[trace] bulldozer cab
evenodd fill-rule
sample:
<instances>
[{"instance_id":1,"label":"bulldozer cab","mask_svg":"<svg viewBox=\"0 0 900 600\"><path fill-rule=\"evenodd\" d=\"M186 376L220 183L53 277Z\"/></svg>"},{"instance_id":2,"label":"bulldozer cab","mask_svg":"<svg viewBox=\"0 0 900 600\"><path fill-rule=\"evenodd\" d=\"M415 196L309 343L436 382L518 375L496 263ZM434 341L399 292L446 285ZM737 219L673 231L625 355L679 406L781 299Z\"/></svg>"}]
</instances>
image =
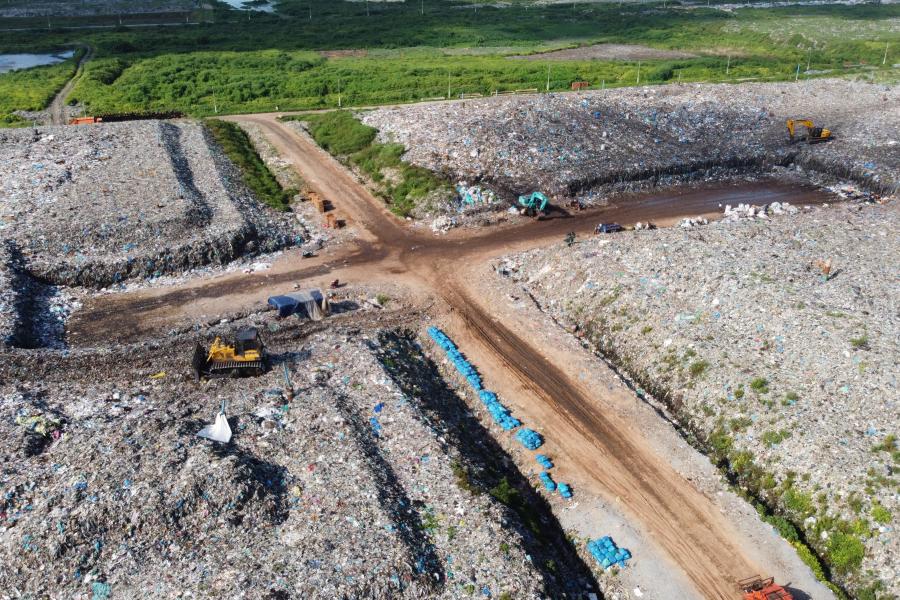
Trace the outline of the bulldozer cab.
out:
<instances>
[{"instance_id":1,"label":"bulldozer cab","mask_svg":"<svg viewBox=\"0 0 900 600\"><path fill-rule=\"evenodd\" d=\"M235 355L242 356L251 351L259 351L261 346L257 328L248 327L239 330L235 335Z\"/></svg>"}]
</instances>

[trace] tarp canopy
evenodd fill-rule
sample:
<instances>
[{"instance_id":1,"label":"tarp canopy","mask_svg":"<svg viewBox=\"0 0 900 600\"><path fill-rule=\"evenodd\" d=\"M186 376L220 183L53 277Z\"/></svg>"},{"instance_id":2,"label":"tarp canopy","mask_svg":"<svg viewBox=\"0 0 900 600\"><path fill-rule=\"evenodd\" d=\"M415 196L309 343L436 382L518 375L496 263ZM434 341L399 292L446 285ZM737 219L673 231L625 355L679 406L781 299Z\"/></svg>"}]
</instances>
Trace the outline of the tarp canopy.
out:
<instances>
[{"instance_id":1,"label":"tarp canopy","mask_svg":"<svg viewBox=\"0 0 900 600\"><path fill-rule=\"evenodd\" d=\"M328 314L329 308L327 299L320 289L309 289L283 295L273 296L268 299L268 304L277 310L279 317L286 317L296 313L314 320L321 320Z\"/></svg>"}]
</instances>

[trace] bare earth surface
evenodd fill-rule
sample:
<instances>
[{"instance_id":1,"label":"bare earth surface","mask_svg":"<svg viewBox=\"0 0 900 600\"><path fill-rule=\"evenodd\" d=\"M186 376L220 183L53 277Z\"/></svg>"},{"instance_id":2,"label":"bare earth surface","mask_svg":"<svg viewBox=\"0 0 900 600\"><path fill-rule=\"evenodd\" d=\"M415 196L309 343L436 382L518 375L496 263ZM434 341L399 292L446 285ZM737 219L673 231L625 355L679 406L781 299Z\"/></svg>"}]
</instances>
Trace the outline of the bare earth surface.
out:
<instances>
[{"instance_id":1,"label":"bare earth surface","mask_svg":"<svg viewBox=\"0 0 900 600\"><path fill-rule=\"evenodd\" d=\"M639 45L621 44L596 44L589 46L511 57L517 59L538 61L543 60L627 60L670 59L690 58L696 55L686 52L653 48Z\"/></svg>"}]
</instances>

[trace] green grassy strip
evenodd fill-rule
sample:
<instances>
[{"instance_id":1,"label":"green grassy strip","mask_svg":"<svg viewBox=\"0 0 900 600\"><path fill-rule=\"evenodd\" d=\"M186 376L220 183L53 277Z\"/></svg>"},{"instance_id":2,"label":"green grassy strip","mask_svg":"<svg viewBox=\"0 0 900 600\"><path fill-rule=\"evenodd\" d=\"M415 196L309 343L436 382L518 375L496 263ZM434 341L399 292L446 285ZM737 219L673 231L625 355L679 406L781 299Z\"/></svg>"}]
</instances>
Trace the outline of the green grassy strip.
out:
<instances>
[{"instance_id":1,"label":"green grassy strip","mask_svg":"<svg viewBox=\"0 0 900 600\"><path fill-rule=\"evenodd\" d=\"M380 185L382 197L389 203L391 211L402 217L409 216L417 205L430 194L448 186L447 182L428 170L405 162L401 158L405 151L404 145L393 143L382 144L375 141L377 131L361 122L348 111L330 111L289 117L285 120L298 120L307 122L312 136L319 145L339 158L358 167Z\"/></svg>"},{"instance_id":2,"label":"green grassy strip","mask_svg":"<svg viewBox=\"0 0 900 600\"><path fill-rule=\"evenodd\" d=\"M237 125L233 123L215 119L204 121L209 131L231 161L240 169L244 183L251 189L260 201L277 210L286 211L290 209L290 203L297 190L284 190L254 148L247 134Z\"/></svg>"}]
</instances>

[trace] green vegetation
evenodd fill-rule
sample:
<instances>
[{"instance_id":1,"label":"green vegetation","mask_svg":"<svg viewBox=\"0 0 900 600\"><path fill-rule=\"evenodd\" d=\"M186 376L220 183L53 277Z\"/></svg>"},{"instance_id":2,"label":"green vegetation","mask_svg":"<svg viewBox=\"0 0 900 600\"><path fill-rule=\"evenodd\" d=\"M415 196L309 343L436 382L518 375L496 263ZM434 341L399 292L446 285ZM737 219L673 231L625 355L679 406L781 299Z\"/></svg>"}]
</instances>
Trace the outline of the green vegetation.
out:
<instances>
[{"instance_id":1,"label":"green vegetation","mask_svg":"<svg viewBox=\"0 0 900 600\"><path fill-rule=\"evenodd\" d=\"M589 81L595 87L689 81L793 80L798 63L816 73L858 73L881 81L895 78L893 49L882 67L885 45L897 49L898 36L891 25L900 13L899 6L798 6L722 11L696 7L689 10L665 8L658 3L640 4L590 3L572 7L557 3L468 8L448 1L363 3L326 0L283 0L276 15L225 10L222 6L192 12L192 17L206 22L191 27L3 32L3 50L38 51L87 43L97 52L71 98L86 102L91 112L178 110L196 116L278 109L303 109L413 101L431 97L546 87L548 61L513 60L510 56L604 42L640 44L666 49L682 49L695 55L684 59L654 59L641 61L583 60L553 61L550 72L549 90L567 90L572 81ZM0 19L0 30L30 24L17 19ZM346 50L345 54L320 55L321 50ZM97 24L108 24L109 16L95 17ZM66 25L91 21L76 18Z\"/></svg>"},{"instance_id":2,"label":"green vegetation","mask_svg":"<svg viewBox=\"0 0 900 600\"><path fill-rule=\"evenodd\" d=\"M689 368L689 371L692 378L696 378L699 377L708 369L709 365L708 361L704 360L699 360L692 363Z\"/></svg>"},{"instance_id":3,"label":"green vegetation","mask_svg":"<svg viewBox=\"0 0 900 600\"><path fill-rule=\"evenodd\" d=\"M544 536L541 525L539 515L536 509L526 502L520 491L510 484L507 478L503 477L498 484L489 491L490 495L503 504L517 513L527 528L540 538Z\"/></svg>"},{"instance_id":4,"label":"green vegetation","mask_svg":"<svg viewBox=\"0 0 900 600\"><path fill-rule=\"evenodd\" d=\"M433 193L443 191L449 194L449 185L429 170L406 163L402 159L405 149L401 144L391 143L383 144L375 141L376 130L362 123L347 111L319 112L284 118L288 120L300 120L308 123L311 135L321 146L339 158L361 169L378 185L380 194L390 205L391 211L402 217L410 215L415 207L424 202Z\"/></svg>"},{"instance_id":5,"label":"green vegetation","mask_svg":"<svg viewBox=\"0 0 900 600\"><path fill-rule=\"evenodd\" d=\"M828 543L828 554L830 563L833 569L839 573L846 574L858 570L864 557L865 549L863 543L854 535L841 532L836 532L830 535Z\"/></svg>"},{"instance_id":6,"label":"green vegetation","mask_svg":"<svg viewBox=\"0 0 900 600\"><path fill-rule=\"evenodd\" d=\"M451 470L453 473L458 487L474 495L478 495L482 493L481 489L472 482L467 468L463 464L456 460L451 462Z\"/></svg>"},{"instance_id":7,"label":"green vegetation","mask_svg":"<svg viewBox=\"0 0 900 600\"><path fill-rule=\"evenodd\" d=\"M733 432L740 432L745 430L752 425L753 421L750 417L745 416L741 415L743 416L736 417L729 420L729 429Z\"/></svg>"},{"instance_id":8,"label":"green vegetation","mask_svg":"<svg viewBox=\"0 0 900 600\"><path fill-rule=\"evenodd\" d=\"M259 200L278 210L289 211L291 199L296 194L296 190L284 190L255 150L247 134L236 124L215 119L206 121L206 125L213 137L233 163L239 167L244 182L254 193Z\"/></svg>"},{"instance_id":9,"label":"green vegetation","mask_svg":"<svg viewBox=\"0 0 900 600\"><path fill-rule=\"evenodd\" d=\"M0 127L18 126L27 125L26 121L12 113L17 110L38 111L46 108L59 91L74 74L82 54L80 50L74 57L60 63L0 74Z\"/></svg>"},{"instance_id":10,"label":"green vegetation","mask_svg":"<svg viewBox=\"0 0 900 600\"><path fill-rule=\"evenodd\" d=\"M858 337L850 339L851 344L854 349L868 349L869 345L869 341L867 335L863 335Z\"/></svg>"},{"instance_id":11,"label":"green vegetation","mask_svg":"<svg viewBox=\"0 0 900 600\"><path fill-rule=\"evenodd\" d=\"M769 392L768 384L770 384L766 378L758 377L753 379L750 383L750 388L758 394L765 394Z\"/></svg>"},{"instance_id":12,"label":"green vegetation","mask_svg":"<svg viewBox=\"0 0 900 600\"><path fill-rule=\"evenodd\" d=\"M773 430L767 431L761 437L761 439L769 448L776 445L791 437L791 431L783 429L777 431Z\"/></svg>"},{"instance_id":13,"label":"green vegetation","mask_svg":"<svg viewBox=\"0 0 900 600\"><path fill-rule=\"evenodd\" d=\"M389 302L391 298L387 295L382 293L380 293L376 295L376 301L377 301L379 305L384 306Z\"/></svg>"},{"instance_id":14,"label":"green vegetation","mask_svg":"<svg viewBox=\"0 0 900 600\"><path fill-rule=\"evenodd\" d=\"M375 139L377 130L362 123L347 111L336 111L327 113L302 115L295 118L308 123L311 135L322 148L335 155L349 155L363 150L370 146Z\"/></svg>"},{"instance_id":15,"label":"green vegetation","mask_svg":"<svg viewBox=\"0 0 900 600\"><path fill-rule=\"evenodd\" d=\"M892 520L892 515L890 511L886 508L880 504L876 502L873 506L871 511L871 515L874 521L880 524L889 524Z\"/></svg>"}]
</instances>

